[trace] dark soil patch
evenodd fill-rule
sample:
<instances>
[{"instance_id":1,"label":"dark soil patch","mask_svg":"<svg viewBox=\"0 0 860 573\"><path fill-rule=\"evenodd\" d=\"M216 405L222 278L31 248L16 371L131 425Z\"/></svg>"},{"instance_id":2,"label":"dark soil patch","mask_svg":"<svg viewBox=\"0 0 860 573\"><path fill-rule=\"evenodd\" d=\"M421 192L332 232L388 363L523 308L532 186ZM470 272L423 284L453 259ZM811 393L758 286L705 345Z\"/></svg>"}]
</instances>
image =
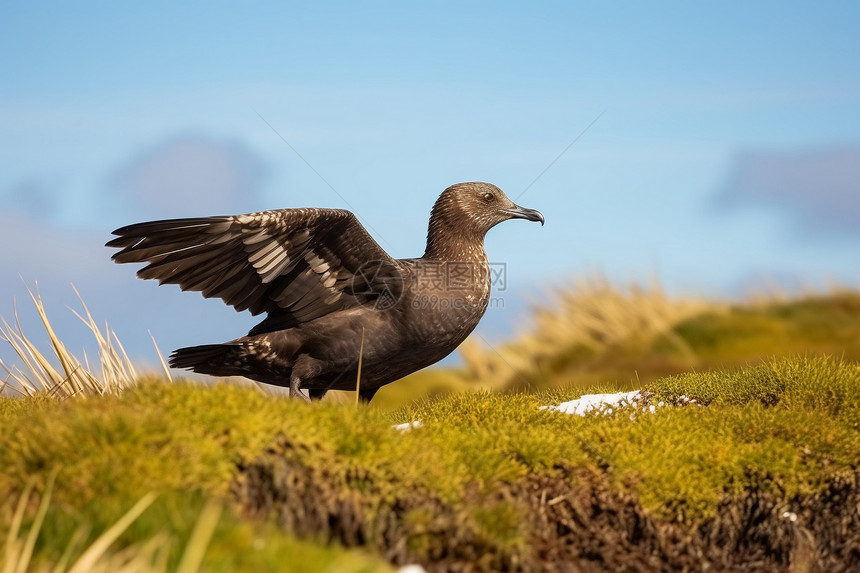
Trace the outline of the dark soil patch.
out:
<instances>
[{"instance_id":1,"label":"dark soil patch","mask_svg":"<svg viewBox=\"0 0 860 573\"><path fill-rule=\"evenodd\" d=\"M245 514L259 519L274 515L280 525L294 534L352 546L364 546L396 564L421 563L431 572L535 571L540 572L643 571L860 571L860 472L843 476L817 495L780 496L751 485L742 495L726 496L714 517L695 527L655 519L643 509L634 496L613 490L604 475L563 467L499 486L488 492L475 487L463 492L456 506L420 486L402 482L385 471L348 467L328 453L297 446L283 435L254 460L241 466L231 491Z\"/></svg>"}]
</instances>

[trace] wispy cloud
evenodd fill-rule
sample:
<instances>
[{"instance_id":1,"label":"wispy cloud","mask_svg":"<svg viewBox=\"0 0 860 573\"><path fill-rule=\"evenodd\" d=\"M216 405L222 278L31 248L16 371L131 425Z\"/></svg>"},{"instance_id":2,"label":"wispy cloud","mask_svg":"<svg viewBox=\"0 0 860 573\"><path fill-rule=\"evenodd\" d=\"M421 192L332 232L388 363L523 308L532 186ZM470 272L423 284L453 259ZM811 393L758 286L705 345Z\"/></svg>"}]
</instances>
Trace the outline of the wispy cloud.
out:
<instances>
[{"instance_id":1,"label":"wispy cloud","mask_svg":"<svg viewBox=\"0 0 860 573\"><path fill-rule=\"evenodd\" d=\"M800 232L821 234L826 233L860 238L860 145L811 149L793 152L762 151L741 153L736 158L725 183L717 195L717 204L722 207L739 207L762 206L780 211L791 217Z\"/></svg>"},{"instance_id":2,"label":"wispy cloud","mask_svg":"<svg viewBox=\"0 0 860 573\"><path fill-rule=\"evenodd\" d=\"M16 307L24 329L40 339L41 326L29 300L27 289L37 286L44 299L54 326L64 343L76 352L82 347L91 358L96 351L87 330L65 306L81 309L71 284L78 289L98 322L108 320L131 356L155 367L157 362L149 335L151 331L164 351L194 342L205 332L204 339L214 341L228 340L248 329L254 322L246 315L240 315L216 300L205 300L196 293L184 293L173 287L159 287L154 282L137 279L132 266L115 264L109 259L113 252L103 246L110 235L106 232L85 232L59 229L48 220L26 217L16 212L0 210L0 226L4 239L11 238L0 250L0 315L8 321L15 321ZM12 363L17 362L8 345L0 340L0 359Z\"/></svg>"},{"instance_id":3,"label":"wispy cloud","mask_svg":"<svg viewBox=\"0 0 860 573\"><path fill-rule=\"evenodd\" d=\"M10 210L23 215L34 218L49 218L54 215L57 207L56 202L56 195L49 184L43 180L34 177L16 182L0 192L0 204L6 210Z\"/></svg>"},{"instance_id":4,"label":"wispy cloud","mask_svg":"<svg viewBox=\"0 0 860 573\"><path fill-rule=\"evenodd\" d=\"M109 178L105 193L115 205L136 218L159 218L179 216L196 216L244 212L258 208L261 188L266 175L266 169L261 159L245 144L234 140L221 140L199 135L184 135L171 138L143 151L115 170Z\"/></svg>"}]
</instances>

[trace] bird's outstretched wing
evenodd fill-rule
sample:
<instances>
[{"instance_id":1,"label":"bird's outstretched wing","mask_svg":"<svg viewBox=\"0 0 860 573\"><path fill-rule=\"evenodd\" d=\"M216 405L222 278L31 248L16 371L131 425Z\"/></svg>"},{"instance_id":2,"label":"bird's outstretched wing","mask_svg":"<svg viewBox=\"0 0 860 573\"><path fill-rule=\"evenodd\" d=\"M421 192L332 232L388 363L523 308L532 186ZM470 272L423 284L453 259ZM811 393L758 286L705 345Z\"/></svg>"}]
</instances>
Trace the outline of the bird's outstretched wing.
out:
<instances>
[{"instance_id":1,"label":"bird's outstretched wing","mask_svg":"<svg viewBox=\"0 0 860 573\"><path fill-rule=\"evenodd\" d=\"M363 304L373 304L375 298L391 295L390 288L402 287L404 267L386 253L348 210L301 208L266 211L243 215L165 220L135 224L114 230L116 237L106 245L122 249L111 258L119 263L149 263L136 273L141 278L179 285L181 289L201 292L204 297L219 298L239 311L248 310L253 314L270 313L269 317L251 333L290 327L325 315L333 311Z\"/></svg>"}]
</instances>

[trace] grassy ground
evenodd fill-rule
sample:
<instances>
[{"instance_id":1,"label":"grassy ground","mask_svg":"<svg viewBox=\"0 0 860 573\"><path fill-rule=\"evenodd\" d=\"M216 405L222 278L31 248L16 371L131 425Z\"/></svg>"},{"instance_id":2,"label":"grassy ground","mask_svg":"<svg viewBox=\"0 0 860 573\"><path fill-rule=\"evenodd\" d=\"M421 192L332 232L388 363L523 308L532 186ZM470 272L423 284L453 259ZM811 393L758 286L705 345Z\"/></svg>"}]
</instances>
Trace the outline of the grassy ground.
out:
<instances>
[{"instance_id":1,"label":"grassy ground","mask_svg":"<svg viewBox=\"0 0 860 573\"><path fill-rule=\"evenodd\" d=\"M245 481L236 479L252 468L259 489L261 466L276 476L275 457L312 473L308 486L293 485L313 507L324 507L347 496L359 496L363 515L353 526L353 543L384 554L390 540L368 540L389 500L415 497L411 511L387 517L401 522L395 530L407 548L398 558L420 560L443 553L448 537L421 533L438 514L463 527L462 538L494 555L526 555L534 534L519 504L498 500L498 492L510 492L541 475L550 481L559 479L559 468L576 468L561 480L604 481L613 491L633 496L652 518L693 528L716 516L723 501L752 487L786 500L823 491L835 478L853 473L860 460L860 370L855 364L832 359L794 358L735 372L692 374L662 379L649 386L653 402L676 403L683 394L703 406L661 407L651 414L632 407L619 409L607 416L570 416L539 409L539 405L574 397L579 391L557 390L548 394L460 394L390 414L341 404L307 404L267 397L255 390L223 384L214 387L147 381L121 395L60 402L38 397L3 402L0 442L0 499L6 499L4 526L28 482L41 492L55 478L52 498L36 549L38 561L59 560L80 527L95 533L105 530L146 493L157 492L157 499L120 538L119 546L167 535L170 566L177 564L206 499L214 498L226 506L203 564L207 570L224 571L274 567L298 571L325 570L337 561L339 570L385 570L374 558L331 547L316 547L276 533L267 510L278 514L278 505L255 504ZM290 528L294 533L350 542L350 530L331 526L329 520L302 522L302 512L294 512ZM392 422L420 419L424 426L405 433L391 429ZM259 519L246 519L248 509L256 512Z\"/></svg>"},{"instance_id":2,"label":"grassy ground","mask_svg":"<svg viewBox=\"0 0 860 573\"><path fill-rule=\"evenodd\" d=\"M761 560L765 568L796 566L804 559L856 564L859 530L857 472L860 463L860 296L840 294L800 301L741 306L692 303L675 313L665 298L650 311L637 304L641 318L601 336L570 333L553 337L559 348L544 347L533 366L519 359L532 342L528 334L503 349L504 359L527 372L543 389L524 393L510 380L488 387L503 371L491 356L470 355L467 370L422 373L423 382L440 389L486 388L478 392L457 392L399 407L359 407L334 401L308 405L230 384L204 386L149 378L127 388L114 380L104 396L84 392L60 401L56 393L33 391L29 397L0 399L0 544L5 540L1 570L49 568L60 562L70 571L113 529L117 539L105 541L97 566L117 572L137 558L138 571L389 571L393 564L421 562L438 571L471 565L476 570L549 570L563 563L591 564L595 570L641 565L646 570L731 566L734 559ZM647 401L602 415L570 416L539 408L580 396L584 390L605 390L630 384L620 373L639 368ZM422 426L403 433L391 428L392 424L420 419ZM124 525L123 516L138 504L144 508ZM688 368L691 360L699 372L667 375Z\"/></svg>"},{"instance_id":3,"label":"grassy ground","mask_svg":"<svg viewBox=\"0 0 860 573\"><path fill-rule=\"evenodd\" d=\"M5 502L3 525L8 528L13 507L29 482L43 492L51 479L55 479L51 502L36 546L38 561L58 561L79 529L84 532L76 551L81 552L96 535L110 527L127 509L152 491L159 496L119 539L120 546L166 535L170 569L176 566L206 499L214 498L225 505L204 563L206 570L387 571L380 561L361 554L322 546L276 534L271 526L244 521L230 506L227 493L239 460L253 457L280 432L301 422L295 405L284 399L270 399L255 390L228 385L210 388L189 384L170 384L150 379L119 396L107 396L60 402L39 397L1 401L3 429L0 450L0 496Z\"/></svg>"}]
</instances>

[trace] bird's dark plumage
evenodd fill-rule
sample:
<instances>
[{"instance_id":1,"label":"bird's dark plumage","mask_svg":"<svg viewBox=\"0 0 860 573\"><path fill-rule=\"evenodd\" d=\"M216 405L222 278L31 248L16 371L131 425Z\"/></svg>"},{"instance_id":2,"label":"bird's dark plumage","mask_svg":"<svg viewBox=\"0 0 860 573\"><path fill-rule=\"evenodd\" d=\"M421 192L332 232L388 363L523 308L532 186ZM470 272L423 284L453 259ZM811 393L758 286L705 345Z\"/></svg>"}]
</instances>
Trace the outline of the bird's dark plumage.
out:
<instances>
[{"instance_id":1,"label":"bird's dark plumage","mask_svg":"<svg viewBox=\"0 0 860 573\"><path fill-rule=\"evenodd\" d=\"M240 375L266 383L290 387L293 395L306 388L312 397L320 397L329 389L355 389L359 352L363 345L360 395L368 401L380 387L435 362L452 352L478 324L490 299L490 275L483 240L488 229L505 220L516 217L544 223L541 213L517 206L498 188L488 183L461 183L444 190L431 212L425 255L416 259L393 259L383 250L349 211L307 208L275 210L236 216L179 219L141 223L117 229L107 246L122 249L112 257L118 263L146 263L137 276L201 292L204 297L220 298L236 309L267 316L245 336L230 342L178 349L170 357L171 366L219 376Z\"/></svg>"}]
</instances>

